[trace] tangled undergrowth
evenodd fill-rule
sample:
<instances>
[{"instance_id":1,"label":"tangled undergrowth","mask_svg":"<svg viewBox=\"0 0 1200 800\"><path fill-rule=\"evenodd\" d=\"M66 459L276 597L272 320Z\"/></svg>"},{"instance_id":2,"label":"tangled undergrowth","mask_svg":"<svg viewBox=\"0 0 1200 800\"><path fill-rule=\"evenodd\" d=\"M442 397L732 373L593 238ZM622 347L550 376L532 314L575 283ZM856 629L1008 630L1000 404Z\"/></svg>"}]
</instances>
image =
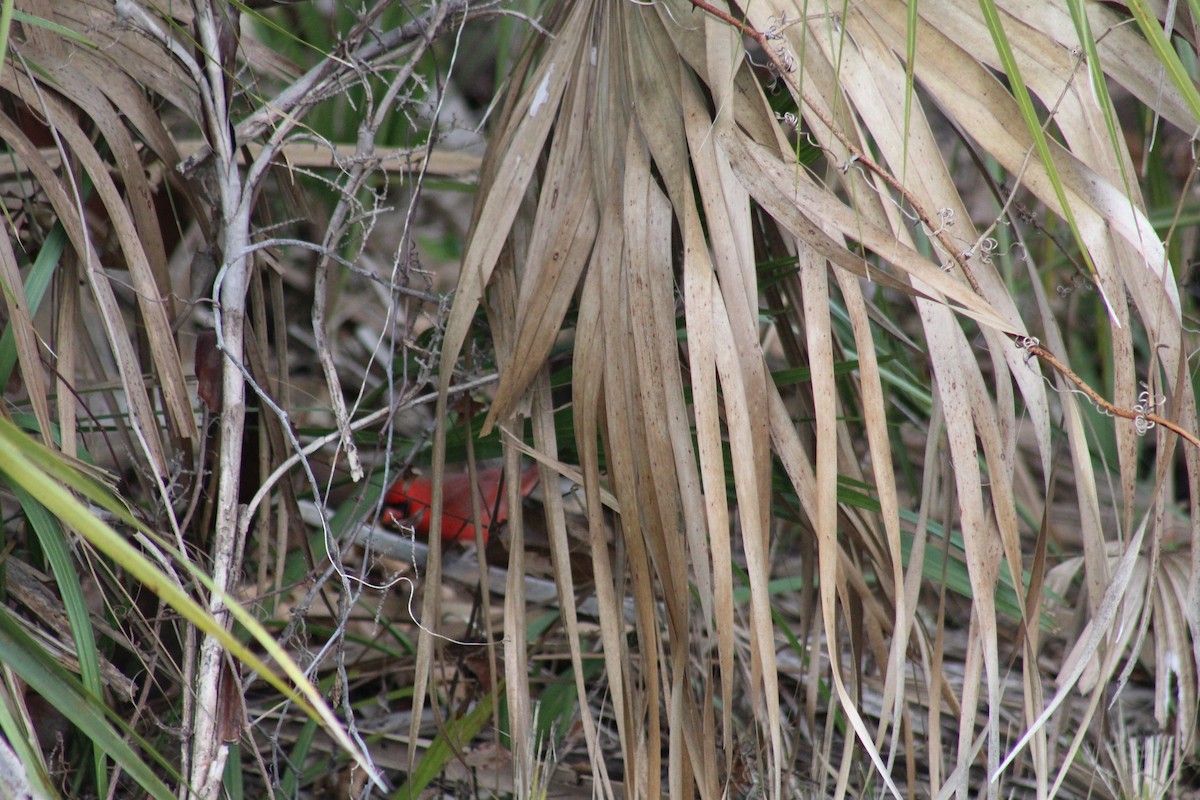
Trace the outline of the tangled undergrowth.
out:
<instances>
[{"instance_id":1,"label":"tangled undergrowth","mask_svg":"<svg viewBox=\"0 0 1200 800\"><path fill-rule=\"evenodd\" d=\"M1200 457L1194 387L1196 202L1191 134L1200 118L1191 12L1164 22L1142 3L865 2L834 7L676 0L371 5L30 1L1 13L0 138L6 149L1 425L0 794L17 796L782 797L1177 797L1195 794L1200 607Z\"/></svg>"}]
</instances>

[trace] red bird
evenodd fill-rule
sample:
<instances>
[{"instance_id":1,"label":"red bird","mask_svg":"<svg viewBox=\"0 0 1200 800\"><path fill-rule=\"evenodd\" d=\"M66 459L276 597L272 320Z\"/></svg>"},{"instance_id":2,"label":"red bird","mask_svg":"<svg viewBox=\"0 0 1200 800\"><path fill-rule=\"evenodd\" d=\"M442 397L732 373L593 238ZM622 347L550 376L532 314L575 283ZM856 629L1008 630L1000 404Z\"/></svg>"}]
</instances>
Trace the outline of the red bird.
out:
<instances>
[{"instance_id":1,"label":"red bird","mask_svg":"<svg viewBox=\"0 0 1200 800\"><path fill-rule=\"evenodd\" d=\"M418 537L428 540L431 527L432 479L426 475L397 481L386 493L381 519L384 523L412 525ZM471 499L472 483L468 471L446 472L443 482L444 501L441 538L445 542L475 542ZM493 524L508 521L507 492L501 493L503 469L498 466L477 470L477 481L483 530L483 543L487 542L489 530ZM540 478L538 466L535 462L521 472L521 496L528 496Z\"/></svg>"}]
</instances>

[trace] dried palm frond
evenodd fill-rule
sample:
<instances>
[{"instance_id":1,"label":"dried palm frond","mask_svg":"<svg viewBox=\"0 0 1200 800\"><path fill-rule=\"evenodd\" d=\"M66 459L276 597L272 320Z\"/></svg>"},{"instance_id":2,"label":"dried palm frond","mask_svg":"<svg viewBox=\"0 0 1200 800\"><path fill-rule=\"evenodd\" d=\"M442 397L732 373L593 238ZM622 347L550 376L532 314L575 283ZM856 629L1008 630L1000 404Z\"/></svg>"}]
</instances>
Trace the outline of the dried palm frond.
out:
<instances>
[{"instance_id":1,"label":"dried palm frond","mask_svg":"<svg viewBox=\"0 0 1200 800\"><path fill-rule=\"evenodd\" d=\"M1150 46L1109 7L926 0L917 7L879 1L800 12L793 3L585 2L555 4L546 36L520 65L496 123L443 351L443 392L481 305L488 314L503 371L487 421L517 431L531 417L536 445L551 460L567 445L583 462L609 689L631 797L676 796L719 797L734 771L734 710L754 714L768 795L782 796L794 731L781 710L771 578L773 462L785 472L816 557L807 591L820 609L805 646L815 657L804 716L816 720L817 681L829 680L834 701L825 724L846 720L843 756L834 756L830 737L814 762L815 780L842 796L862 753L888 791L901 793L889 765L914 745L905 677L915 665L931 702L925 731L938 731L946 709L957 716L957 742L930 733L928 792L961 792L981 766L993 798L1025 743L1042 792L1053 770L1045 724L1057 705L1046 701L1039 664L1040 585L1025 581L1027 544L1037 536L1021 522L1014 483L1020 430L1031 430L1034 456L1026 466L1048 492L1056 468L1072 472L1091 613L1101 625L1129 586L1110 566L1111 546L1136 555L1146 524L1117 541L1104 527L1085 418L1089 403L1145 425L1154 409L1138 402L1138 374L1169 395L1169 418L1194 437L1195 399L1187 375L1178 293L1162 241L1148 220L1104 80L1105 75L1186 131L1196 124L1187 86L1155 84ZM1013 203L1063 221L1111 328L1112 399L1081 385L1056 311ZM943 675L944 618L931 635L920 617L923 559L906 560L902 534L912 537L914 554L939 546L927 521L938 520L961 545L972 601L959 692ZM908 391L879 354L904 352L906 379L928 382L916 422L927 427L926 492L914 497L896 483L903 454L888 426ZM517 764L530 764L520 586L507 598L508 692ZM574 442L556 440L546 364L565 327L572 329ZM1120 418L1114 425L1122 496L1113 500L1122 531L1134 530L1139 430ZM1012 695L1001 656L1020 660L1024 737L1000 726L1000 708ZM617 495L623 571L610 562L599 493L604 485ZM941 146L949 134L980 164L989 159L1004 179L998 186L981 170L969 181ZM1009 585L1024 635L1004 653L996 593ZM855 699L868 668L883 675L882 703L868 720ZM777 363L809 370L804 390L780 388L770 370ZM1176 435L1159 426L1153 457L1160 473L1171 463ZM973 185L992 186L999 208L972 216ZM850 503L839 480L866 482L870 503ZM734 562L745 570L749 608L734 604ZM549 509L556 553L568 552L561 514ZM570 570L559 569L560 595L572 631ZM794 264L764 284L762 263ZM1151 361L1136 362L1138 337L1153 343ZM628 591L637 604L629 631L621 602ZM838 379L837 360L853 357L853 377ZM437 593L429 592L423 616L437 619ZM1197 457L1187 452L1194 510ZM740 649L734 635L742 613L749 637ZM591 746L597 750L594 719L582 709ZM424 636L421 653L427 667L433 639ZM438 579L436 535L429 580ZM1064 434L1067 463L1055 461ZM599 757L593 768L609 793Z\"/></svg>"}]
</instances>

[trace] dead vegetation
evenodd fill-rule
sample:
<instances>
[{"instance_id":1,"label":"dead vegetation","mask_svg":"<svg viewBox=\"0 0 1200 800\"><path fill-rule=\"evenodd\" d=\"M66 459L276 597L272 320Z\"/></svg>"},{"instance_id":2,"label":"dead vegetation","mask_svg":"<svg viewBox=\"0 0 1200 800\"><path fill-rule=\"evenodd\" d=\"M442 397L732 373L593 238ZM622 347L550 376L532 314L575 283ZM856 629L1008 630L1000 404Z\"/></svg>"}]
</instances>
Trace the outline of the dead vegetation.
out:
<instances>
[{"instance_id":1,"label":"dead vegetation","mask_svg":"<svg viewBox=\"0 0 1200 800\"><path fill-rule=\"evenodd\" d=\"M1200 620L1200 467L1192 357L1198 346L1188 265L1195 256L1195 25L1185 12L1165 25L1143 5L871 0L839 7L691 2L435 3L323 9L314 4L28 1L12 20L0 83L7 237L0 241L6 417L0 428L4 526L0 655L0 787L13 796L195 796L840 797L1168 797L1194 793Z\"/></svg>"}]
</instances>

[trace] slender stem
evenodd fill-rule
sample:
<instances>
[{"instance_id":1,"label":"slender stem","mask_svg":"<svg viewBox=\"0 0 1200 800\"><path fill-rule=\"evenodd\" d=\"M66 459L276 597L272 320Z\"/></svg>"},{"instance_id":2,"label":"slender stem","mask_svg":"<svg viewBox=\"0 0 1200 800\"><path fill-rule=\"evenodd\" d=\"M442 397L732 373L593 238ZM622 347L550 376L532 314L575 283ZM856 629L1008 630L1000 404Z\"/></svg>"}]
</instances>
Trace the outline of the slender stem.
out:
<instances>
[{"instance_id":1,"label":"slender stem","mask_svg":"<svg viewBox=\"0 0 1200 800\"><path fill-rule=\"evenodd\" d=\"M1028 352L1051 366L1073 383L1101 410L1116 417L1133 420L1142 419L1147 422L1162 426L1175 433L1196 447L1200 447L1200 439L1174 422L1150 410L1134 410L1118 407L1105 398L1052 353L1034 341L1016 337L1015 342Z\"/></svg>"}]
</instances>

